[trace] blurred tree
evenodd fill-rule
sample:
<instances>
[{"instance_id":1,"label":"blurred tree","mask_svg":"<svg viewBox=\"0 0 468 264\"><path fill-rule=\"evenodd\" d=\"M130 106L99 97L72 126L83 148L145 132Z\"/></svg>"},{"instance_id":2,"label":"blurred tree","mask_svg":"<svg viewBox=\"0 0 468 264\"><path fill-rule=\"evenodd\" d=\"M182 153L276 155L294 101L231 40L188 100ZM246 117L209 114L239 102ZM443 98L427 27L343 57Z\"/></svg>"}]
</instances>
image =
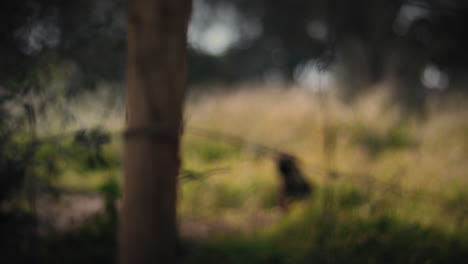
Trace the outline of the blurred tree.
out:
<instances>
[{"instance_id":1,"label":"blurred tree","mask_svg":"<svg viewBox=\"0 0 468 264\"><path fill-rule=\"evenodd\" d=\"M180 165L179 148L179 138L182 128L182 108L185 87L187 30L191 7L191 0L130 0L128 4L128 43L127 66L127 130L125 134L125 145L123 203L121 218L120 263L175 263L176 225L176 181Z\"/></svg>"},{"instance_id":2,"label":"blurred tree","mask_svg":"<svg viewBox=\"0 0 468 264\"><path fill-rule=\"evenodd\" d=\"M58 69L66 68L70 77L64 88L67 95L76 94L79 89L93 88L96 82L103 80L123 80L125 38L126 0L113 1L109 0L94 1L88 0L70 2L57 0L26 0L24 1L1 1L0 6L0 54L2 58L0 62L0 88L16 92L27 89L40 89L48 86L48 82L39 83L37 79L47 80Z\"/></svg>"},{"instance_id":3,"label":"blurred tree","mask_svg":"<svg viewBox=\"0 0 468 264\"><path fill-rule=\"evenodd\" d=\"M232 27L236 28L241 40L221 54L217 56L216 66L208 68L229 82L250 79L263 79L275 75L287 82L294 81L295 70L298 65L306 63L310 59L319 57L323 52L326 45L327 33L325 12L328 4L324 1L306 1L302 0L278 1L260 0L256 1L236 0L232 1L218 0L198 0L209 6L219 7L222 14L227 7L234 9L237 16ZM191 53L193 64L198 67L199 63L196 59L200 59L199 55ZM205 62L210 63L210 57L205 57ZM205 77L212 78L217 75L212 74ZM215 23L216 16L214 16L211 23Z\"/></svg>"},{"instance_id":4,"label":"blurred tree","mask_svg":"<svg viewBox=\"0 0 468 264\"><path fill-rule=\"evenodd\" d=\"M211 55L195 47L190 51L191 63L195 69L191 71L190 80L210 80L230 82L249 79L263 79L271 74L278 75L285 81L296 81L301 67L309 62L327 61L334 60L332 69L340 83L346 97L350 98L382 81L389 82L401 102L414 105L424 102L425 94L433 90L443 91L458 90L467 91L464 84L468 81L464 74L468 68L468 54L466 49L468 21L467 16L468 5L466 1L458 0L359 0L355 1L337 0L326 1L322 0L309 1L303 0L284 1L212 0L198 0L216 11L226 9L237 15L233 28L237 29L237 40L221 54ZM208 16L205 14L202 22L209 30L209 21L215 23L221 15Z\"/></svg>"},{"instance_id":5,"label":"blurred tree","mask_svg":"<svg viewBox=\"0 0 468 264\"><path fill-rule=\"evenodd\" d=\"M381 81L390 81L401 98L410 102L421 102L428 91L465 90L468 55L465 47L468 42L466 31L468 22L468 3L462 0L358 0L354 1L338 0L295 0L289 1L267 0L195 0L199 18L192 21L193 35L188 52L190 65L189 82L223 81L228 83L251 80L279 79L288 82L297 81L303 66L331 56L336 57L333 68L348 97ZM0 5L0 55L0 86L4 89L23 90L47 87L46 79L59 69L67 71L66 95L71 96L83 89L90 89L103 80L123 80L126 27L126 0L79 1L71 2L56 0L26 0L21 2L3 1ZM198 41L205 36L212 36L203 41L204 46L211 45L221 38L229 42L224 51L212 54L201 48Z\"/></svg>"}]
</instances>

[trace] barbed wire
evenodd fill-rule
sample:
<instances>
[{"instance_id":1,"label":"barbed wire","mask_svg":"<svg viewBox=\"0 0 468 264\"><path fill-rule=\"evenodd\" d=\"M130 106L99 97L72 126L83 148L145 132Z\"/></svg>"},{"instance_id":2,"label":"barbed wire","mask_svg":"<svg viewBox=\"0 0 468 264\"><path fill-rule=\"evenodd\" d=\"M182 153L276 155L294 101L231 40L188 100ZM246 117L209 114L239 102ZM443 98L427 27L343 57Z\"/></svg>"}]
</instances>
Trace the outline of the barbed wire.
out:
<instances>
[{"instance_id":1,"label":"barbed wire","mask_svg":"<svg viewBox=\"0 0 468 264\"><path fill-rule=\"evenodd\" d=\"M425 190L403 188L400 184L393 182L384 182L377 179L371 175L333 170L332 171L315 163L307 162L294 155L302 166L307 168L307 172L312 173L315 177L321 176L329 179L329 185L344 183L350 183L369 192L380 192L389 195L405 196L414 199L425 199L431 202L444 202L455 199L449 196ZM259 148L259 154L271 158L275 158L282 153L288 152L264 144L245 139L239 136L232 135L205 129L188 127L186 131L194 135L206 138L210 140L215 140L222 141L229 144L242 145L250 145L251 147L246 149ZM202 171L198 171L182 168L180 175L183 182L202 179L220 173L228 172L230 168L224 167ZM35 144L52 143L59 147L59 141L73 137L82 130L75 130L64 134L45 137L36 137ZM113 131L111 132L104 132L116 137L123 137L124 131ZM468 209L468 203L464 208ZM310 177L307 177L310 181Z\"/></svg>"}]
</instances>

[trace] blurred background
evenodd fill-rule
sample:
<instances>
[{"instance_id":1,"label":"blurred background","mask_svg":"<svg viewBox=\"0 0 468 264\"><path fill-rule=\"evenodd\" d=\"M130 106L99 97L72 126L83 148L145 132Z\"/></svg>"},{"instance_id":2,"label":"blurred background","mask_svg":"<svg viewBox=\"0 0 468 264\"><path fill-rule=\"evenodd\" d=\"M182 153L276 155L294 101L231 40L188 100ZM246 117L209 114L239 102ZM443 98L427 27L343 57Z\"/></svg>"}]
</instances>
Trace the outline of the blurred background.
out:
<instances>
[{"instance_id":1,"label":"blurred background","mask_svg":"<svg viewBox=\"0 0 468 264\"><path fill-rule=\"evenodd\" d=\"M468 95L468 2L461 0L329 0L194 0L194 8L189 29L188 57L189 71L185 109L185 131L182 144L183 166L180 174L178 207L180 236L179 263L402 263L465 263L468 258ZM115 263L122 160L121 134L125 123L126 0L77 1L41 0L0 2L0 263Z\"/></svg>"}]
</instances>

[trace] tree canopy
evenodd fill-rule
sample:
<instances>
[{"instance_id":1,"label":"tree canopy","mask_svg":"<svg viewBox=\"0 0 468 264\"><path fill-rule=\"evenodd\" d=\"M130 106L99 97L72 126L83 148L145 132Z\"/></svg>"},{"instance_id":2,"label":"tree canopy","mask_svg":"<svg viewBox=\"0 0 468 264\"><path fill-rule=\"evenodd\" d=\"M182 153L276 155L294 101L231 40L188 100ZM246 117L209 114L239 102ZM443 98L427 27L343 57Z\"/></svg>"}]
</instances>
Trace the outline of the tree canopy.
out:
<instances>
[{"instance_id":1,"label":"tree canopy","mask_svg":"<svg viewBox=\"0 0 468 264\"><path fill-rule=\"evenodd\" d=\"M396 79L399 87L411 87L415 93L424 92L424 87L465 91L466 79L463 74L468 66L468 53L465 48L467 43L468 5L465 1L409 0L310 1L300 0L286 1L196 0L189 35L189 80L191 84L210 81L231 83L252 80L278 79L288 82L298 81L298 75L307 63L326 60L333 63L336 75L348 85L351 92L389 77ZM104 80L123 80L124 58L126 38L126 1L94 1L88 0L70 3L56 0L28 0L23 2L5 1L0 6L2 40L0 44L2 59L0 63L0 84L4 89L13 87L12 82L29 80L39 71L46 73L58 68L69 67L70 76L66 89L70 95L79 90L93 88L97 82ZM424 80L424 73L430 75L441 77Z\"/></svg>"}]
</instances>

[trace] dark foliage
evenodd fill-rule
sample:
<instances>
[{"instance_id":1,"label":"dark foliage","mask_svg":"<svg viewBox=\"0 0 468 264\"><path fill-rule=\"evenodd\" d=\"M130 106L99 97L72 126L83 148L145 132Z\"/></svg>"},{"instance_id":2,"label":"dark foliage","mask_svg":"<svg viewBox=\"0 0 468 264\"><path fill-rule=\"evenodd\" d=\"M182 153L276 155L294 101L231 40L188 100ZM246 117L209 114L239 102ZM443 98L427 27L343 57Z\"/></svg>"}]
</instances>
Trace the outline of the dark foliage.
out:
<instances>
[{"instance_id":1,"label":"dark foliage","mask_svg":"<svg viewBox=\"0 0 468 264\"><path fill-rule=\"evenodd\" d=\"M102 80L123 80L123 66L125 47L125 24L126 18L125 1L78 1L73 2L53 0L27 0L25 1L3 1L0 5L0 30L1 34L0 49L2 60L0 64L0 87L18 92L14 85L34 78L38 71L46 72L51 70L63 63L74 63L78 68L68 85L69 94L77 93L76 89L93 88L96 82ZM20 90L25 88L19 86Z\"/></svg>"},{"instance_id":2,"label":"dark foliage","mask_svg":"<svg viewBox=\"0 0 468 264\"><path fill-rule=\"evenodd\" d=\"M80 130L75 133L74 142L76 146L83 149L87 153L86 161L89 168L93 168L104 167L108 165L104 157L102 148L105 144L109 143L111 139L109 134L104 132L99 129L95 129L91 130Z\"/></svg>"}]
</instances>

